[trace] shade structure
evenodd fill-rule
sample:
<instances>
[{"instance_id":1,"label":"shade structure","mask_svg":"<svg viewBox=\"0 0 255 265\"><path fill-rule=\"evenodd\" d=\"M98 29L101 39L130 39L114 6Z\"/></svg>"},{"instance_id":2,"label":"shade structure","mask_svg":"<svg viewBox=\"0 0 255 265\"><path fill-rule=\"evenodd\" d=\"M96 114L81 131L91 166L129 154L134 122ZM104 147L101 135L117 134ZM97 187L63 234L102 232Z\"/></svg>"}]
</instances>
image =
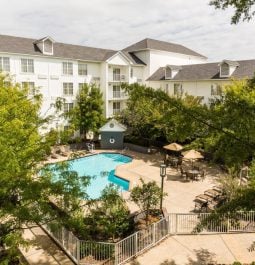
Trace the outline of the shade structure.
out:
<instances>
[{"instance_id":1,"label":"shade structure","mask_svg":"<svg viewBox=\"0 0 255 265\"><path fill-rule=\"evenodd\" d=\"M164 146L164 149L172 151L181 151L183 148L184 147L176 143L171 143L171 144Z\"/></svg>"},{"instance_id":2,"label":"shade structure","mask_svg":"<svg viewBox=\"0 0 255 265\"><path fill-rule=\"evenodd\" d=\"M184 159L188 159L193 160L200 159L204 158L202 154L201 153L197 151L192 149L192 150L187 151L182 153Z\"/></svg>"}]
</instances>

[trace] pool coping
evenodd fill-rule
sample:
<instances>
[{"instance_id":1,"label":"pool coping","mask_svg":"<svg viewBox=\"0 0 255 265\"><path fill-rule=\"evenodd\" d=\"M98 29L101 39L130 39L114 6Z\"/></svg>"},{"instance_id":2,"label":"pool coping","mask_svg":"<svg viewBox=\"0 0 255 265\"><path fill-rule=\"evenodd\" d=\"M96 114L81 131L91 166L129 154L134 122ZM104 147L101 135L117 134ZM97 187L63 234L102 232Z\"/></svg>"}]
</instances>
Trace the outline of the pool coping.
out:
<instances>
[{"instance_id":1,"label":"pool coping","mask_svg":"<svg viewBox=\"0 0 255 265\"><path fill-rule=\"evenodd\" d=\"M129 182L129 186L128 190L125 190L126 192L132 190L133 187L136 182L128 176L123 176L123 171L122 173L117 172L117 169L123 166L131 164L134 162L134 158L132 155L126 154L116 151L112 150L106 151L105 150L101 152L98 149L97 152L91 153L86 154L82 156L72 158L64 157L62 157L67 159L48 162L43 165L50 165L65 162L67 162L80 159L87 157L94 156L100 154L117 154L132 158L132 161L125 163L126 164L117 165L114 170L115 170L115 174L114 174L116 177ZM134 175L134 173L130 172L130 173ZM140 181L140 176L139 179Z\"/></svg>"}]
</instances>

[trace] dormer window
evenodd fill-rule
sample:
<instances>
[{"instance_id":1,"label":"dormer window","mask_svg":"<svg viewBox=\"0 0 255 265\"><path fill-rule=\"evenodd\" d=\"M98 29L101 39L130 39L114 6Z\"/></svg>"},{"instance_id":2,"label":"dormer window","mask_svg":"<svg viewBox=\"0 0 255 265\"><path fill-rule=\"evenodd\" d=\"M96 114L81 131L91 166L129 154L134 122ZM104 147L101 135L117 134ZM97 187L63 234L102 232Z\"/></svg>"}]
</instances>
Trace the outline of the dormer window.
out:
<instances>
[{"instance_id":1,"label":"dormer window","mask_svg":"<svg viewBox=\"0 0 255 265\"><path fill-rule=\"evenodd\" d=\"M224 60L219 64L220 68L220 77L230 77L239 65L239 63L235 61L225 60Z\"/></svg>"},{"instance_id":2,"label":"dormer window","mask_svg":"<svg viewBox=\"0 0 255 265\"><path fill-rule=\"evenodd\" d=\"M229 76L230 72L229 65L227 63L223 63L221 66L220 73L221 71L221 76L224 77L225 76Z\"/></svg>"},{"instance_id":3,"label":"dormer window","mask_svg":"<svg viewBox=\"0 0 255 265\"><path fill-rule=\"evenodd\" d=\"M176 75L182 68L181 66L171 65L167 65L165 68L165 79L173 79Z\"/></svg>"},{"instance_id":4,"label":"dormer window","mask_svg":"<svg viewBox=\"0 0 255 265\"><path fill-rule=\"evenodd\" d=\"M41 39L34 42L34 43L41 52L46 55L53 55L54 51L54 46L53 48L55 41L50 37L46 37Z\"/></svg>"}]
</instances>

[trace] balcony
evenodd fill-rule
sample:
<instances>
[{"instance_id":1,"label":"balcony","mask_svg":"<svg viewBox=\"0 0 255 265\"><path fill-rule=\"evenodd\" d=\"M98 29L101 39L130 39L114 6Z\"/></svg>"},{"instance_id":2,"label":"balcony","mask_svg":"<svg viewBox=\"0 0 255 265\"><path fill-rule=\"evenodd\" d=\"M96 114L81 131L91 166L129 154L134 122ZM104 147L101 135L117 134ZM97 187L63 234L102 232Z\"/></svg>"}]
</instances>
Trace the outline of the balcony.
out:
<instances>
[{"instance_id":1,"label":"balcony","mask_svg":"<svg viewBox=\"0 0 255 265\"><path fill-rule=\"evenodd\" d=\"M121 91L112 91L111 95L110 93L108 99L111 100L117 100L115 99L120 100L125 100L129 97L128 96L125 92Z\"/></svg>"},{"instance_id":2,"label":"balcony","mask_svg":"<svg viewBox=\"0 0 255 265\"><path fill-rule=\"evenodd\" d=\"M126 82L126 76L123 74L112 74L114 75L109 75L109 82Z\"/></svg>"}]
</instances>

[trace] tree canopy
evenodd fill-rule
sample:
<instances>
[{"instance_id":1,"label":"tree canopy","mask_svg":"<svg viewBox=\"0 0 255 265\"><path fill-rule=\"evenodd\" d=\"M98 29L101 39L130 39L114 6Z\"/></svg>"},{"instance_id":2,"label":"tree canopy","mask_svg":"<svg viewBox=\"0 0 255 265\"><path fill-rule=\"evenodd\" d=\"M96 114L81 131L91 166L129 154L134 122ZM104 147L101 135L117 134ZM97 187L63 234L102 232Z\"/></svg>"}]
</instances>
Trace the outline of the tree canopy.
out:
<instances>
[{"instance_id":1,"label":"tree canopy","mask_svg":"<svg viewBox=\"0 0 255 265\"><path fill-rule=\"evenodd\" d=\"M4 75L0 75L0 150L1 150L0 163L0 247L8 246L10 251L15 249L23 242L22 235L23 229L35 224L48 222L53 219L59 219L60 224L64 222L64 219L59 217L52 207L49 198L55 198L64 202L69 202L65 209L75 212L79 205L79 198L86 195L81 190L81 183L76 181L73 173L68 174L69 170L67 165L61 163L58 167L58 172L59 178L53 182L54 168L42 170L42 163L49 148L51 143L45 141L45 137L39 134L39 128L44 125L44 121L38 115L41 105L41 96L37 95L32 97L27 89L8 81Z\"/></svg>"},{"instance_id":2,"label":"tree canopy","mask_svg":"<svg viewBox=\"0 0 255 265\"><path fill-rule=\"evenodd\" d=\"M75 105L68 115L70 119L70 123L74 125L75 129L81 130L80 131L86 138L86 133L90 131L97 132L104 122L103 109L103 103L102 94L99 88L94 84L90 85L84 84L77 95Z\"/></svg>"},{"instance_id":3,"label":"tree canopy","mask_svg":"<svg viewBox=\"0 0 255 265\"><path fill-rule=\"evenodd\" d=\"M233 8L235 13L234 14L232 17L231 22L233 24L237 24L241 19L244 21L248 21L252 19L252 18L255 14L254 6L255 2L255 0L211 0L209 4L213 6L217 9L222 9L224 10L228 8Z\"/></svg>"}]
</instances>

